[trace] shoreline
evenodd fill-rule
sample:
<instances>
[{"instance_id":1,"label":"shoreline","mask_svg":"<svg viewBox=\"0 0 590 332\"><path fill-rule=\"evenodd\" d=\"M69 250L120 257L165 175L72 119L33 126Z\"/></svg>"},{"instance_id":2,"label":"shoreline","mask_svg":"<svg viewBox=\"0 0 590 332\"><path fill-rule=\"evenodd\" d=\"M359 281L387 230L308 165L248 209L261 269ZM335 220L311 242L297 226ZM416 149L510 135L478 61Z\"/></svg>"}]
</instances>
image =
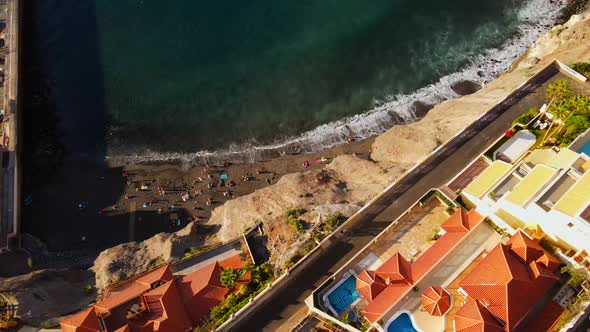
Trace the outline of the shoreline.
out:
<instances>
[{"instance_id":1,"label":"shoreline","mask_svg":"<svg viewBox=\"0 0 590 332\"><path fill-rule=\"evenodd\" d=\"M482 81L488 83L494 80L501 74L509 70L519 54L525 54L527 47L540 36L540 30L566 21L565 13L578 10L581 4L588 0L574 0L567 3L555 1L551 8L559 6L559 13L547 12L540 13L538 7L543 1L535 1L522 8L518 15L523 16L518 31L501 45L495 48L485 50L464 67L455 72L442 76L431 83L408 94L392 96L377 103L374 108L362 113L322 125L296 136L281 139L269 144L234 144L227 148L211 151L205 150L193 152L161 152L148 150L121 155L107 153L109 165L118 166L136 164L180 164L185 168L203 165L207 162L219 163L225 160L237 163L251 163L286 156L320 152L346 143L346 139L351 136L360 139L378 136L395 126L414 122L421 119L419 108L424 105L431 107L446 100L459 98L465 94L458 93L454 86L468 82L472 85L481 85Z\"/></svg>"},{"instance_id":2,"label":"shoreline","mask_svg":"<svg viewBox=\"0 0 590 332\"><path fill-rule=\"evenodd\" d=\"M231 190L233 198L243 196L276 183L283 175L319 169L324 166L313 161L324 156L330 158L355 153L361 159L370 160L371 145L379 135L373 136L310 153L276 153L262 161L236 163L226 168L212 167L204 174L198 163L194 163L178 158L172 163L168 160L152 160L141 163L117 163L107 159L107 165L95 165L82 161L69 162L53 176L48 187L54 192L59 192L61 197L59 201L51 199L51 193L42 192L34 196L33 207L25 207L25 213L29 220L29 225L25 225L25 230L37 235L48 244L50 250L68 250L82 247L93 256L99 251L121 243L144 240L159 232L171 233L183 228L189 218L197 216L206 223L214 209L229 200L222 195L225 190ZM459 92L472 93L477 90L477 83L459 77L448 84L457 97ZM135 185L148 181L152 188L163 186L174 188L167 197L161 198L155 195L153 190L136 192ZM221 172L226 172L237 185L233 187L217 187L212 190L207 189L208 182L218 181ZM416 106L422 118L436 105L449 98L438 98L437 103L415 100L411 103ZM53 211L52 219L67 220L61 229L53 229L43 224L45 211ZM259 175L255 181L239 181L247 174L256 174L261 167L269 171ZM194 195L189 202L181 202L181 193L202 191L204 194ZM177 215L182 222L178 225L171 225L170 215ZM124 171L131 174L130 185L120 176ZM210 162L217 164L230 159L223 155ZM81 211L76 207L81 202L87 203L86 211ZM137 219L131 235L131 227L127 225L132 218ZM209 230L200 235L204 239L215 231ZM308 169L302 166L304 160L310 161L311 165ZM204 204L209 198L216 203L210 205ZM166 211L171 205L175 205L176 211ZM143 203L154 201L144 209ZM102 209L107 210L103 215L96 212ZM475 74L479 67L475 66L472 70ZM206 179L207 175L211 175L214 179ZM160 208L166 213L157 213ZM437 88L432 84L429 89Z\"/></svg>"}]
</instances>

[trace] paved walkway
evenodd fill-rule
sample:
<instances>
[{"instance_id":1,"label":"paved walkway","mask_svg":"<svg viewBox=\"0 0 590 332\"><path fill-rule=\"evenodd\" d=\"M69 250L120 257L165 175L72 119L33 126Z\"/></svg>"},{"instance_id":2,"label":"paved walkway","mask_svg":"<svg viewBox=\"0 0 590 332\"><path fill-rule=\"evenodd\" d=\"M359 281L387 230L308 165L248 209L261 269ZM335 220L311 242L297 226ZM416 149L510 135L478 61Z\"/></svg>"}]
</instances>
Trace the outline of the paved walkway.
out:
<instances>
[{"instance_id":1,"label":"paved walkway","mask_svg":"<svg viewBox=\"0 0 590 332\"><path fill-rule=\"evenodd\" d=\"M333 240L332 245L312 264L303 269L290 272L294 275L289 281L289 285L276 290L268 300L257 307L256 311L247 317L243 317L234 331L286 331L280 327L304 306L305 299L330 276L339 269L362 248L431 188L443 186L478 156L502 134L511 124L513 120L527 111L527 107L512 107L524 98L535 93L535 89L556 75L558 71L553 66L538 75L534 82L529 83L497 105L488 113L470 126L460 135L399 181L397 185L381 197L363 212L362 218L345 234Z\"/></svg>"}]
</instances>

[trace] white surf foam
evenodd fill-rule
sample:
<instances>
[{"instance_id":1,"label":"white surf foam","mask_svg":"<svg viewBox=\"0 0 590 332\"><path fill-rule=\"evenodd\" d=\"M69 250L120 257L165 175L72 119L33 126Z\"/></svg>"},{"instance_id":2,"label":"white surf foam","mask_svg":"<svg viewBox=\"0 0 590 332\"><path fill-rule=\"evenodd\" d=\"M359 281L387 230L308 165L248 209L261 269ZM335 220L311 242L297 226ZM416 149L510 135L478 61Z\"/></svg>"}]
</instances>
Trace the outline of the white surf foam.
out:
<instances>
[{"instance_id":1,"label":"white surf foam","mask_svg":"<svg viewBox=\"0 0 590 332\"><path fill-rule=\"evenodd\" d=\"M392 127L396 118L408 122L416 121L413 104L418 101L427 104L436 104L444 100L460 97L451 88L453 84L460 81L489 82L496 78L500 73L505 72L518 57L525 52L528 46L555 24L565 4L557 1L550 3L545 0L530 0L517 13L521 22L518 33L499 48L489 49L474 59L461 71L442 77L435 83L420 89L411 94L390 96L383 101L376 101L373 109L365 113L349 117L330 123L322 125L301 135L272 144L259 146L253 143L233 145L226 149L214 151L201 151L193 153L161 153L148 150L140 153L122 156L115 155L107 157L112 163L119 164L127 162L136 163L178 160L185 165L204 163L208 161L230 160L236 162L253 162L291 153L303 153L316 152L346 143L347 137L364 138L380 134Z\"/></svg>"}]
</instances>

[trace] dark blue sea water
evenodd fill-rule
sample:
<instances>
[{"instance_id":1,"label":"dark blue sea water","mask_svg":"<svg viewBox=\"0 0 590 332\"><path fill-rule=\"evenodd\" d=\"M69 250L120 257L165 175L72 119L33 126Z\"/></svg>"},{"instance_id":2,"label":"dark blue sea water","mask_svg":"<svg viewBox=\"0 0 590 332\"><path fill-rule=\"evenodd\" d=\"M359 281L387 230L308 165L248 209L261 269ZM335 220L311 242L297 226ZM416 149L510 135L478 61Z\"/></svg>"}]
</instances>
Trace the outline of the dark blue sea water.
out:
<instances>
[{"instance_id":1,"label":"dark blue sea water","mask_svg":"<svg viewBox=\"0 0 590 332\"><path fill-rule=\"evenodd\" d=\"M301 149L307 151L339 143L347 135L367 136L388 129L399 117L412 121L413 102L419 100L429 103L456 96L450 88L455 81L491 79L501 71L554 21L558 4L549 5L546 0L317 0L169 1L143 0L32 0L27 2L30 22L30 39L26 43L30 58L28 76L45 82L67 150L75 154L102 154L139 160L203 155L203 151L254 151L258 147Z\"/></svg>"}]
</instances>

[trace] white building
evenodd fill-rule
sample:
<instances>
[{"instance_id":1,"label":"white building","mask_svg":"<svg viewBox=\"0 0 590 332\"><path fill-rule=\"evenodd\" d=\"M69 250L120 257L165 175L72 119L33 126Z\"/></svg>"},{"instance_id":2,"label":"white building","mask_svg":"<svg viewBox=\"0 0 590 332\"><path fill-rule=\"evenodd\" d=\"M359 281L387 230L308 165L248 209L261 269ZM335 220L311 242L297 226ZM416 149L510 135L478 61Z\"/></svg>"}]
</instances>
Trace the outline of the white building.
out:
<instances>
[{"instance_id":1,"label":"white building","mask_svg":"<svg viewBox=\"0 0 590 332\"><path fill-rule=\"evenodd\" d=\"M528 229L539 236L547 235L567 250L566 255L575 259L578 264L590 267L590 259L586 259L590 249L590 161L586 155L576 153L564 147L559 152L549 149L534 150L520 162L514 165L498 160L494 162L465 188L461 194L466 203L474 205L479 213L490 218L495 224L513 234L517 228Z\"/></svg>"}]
</instances>

